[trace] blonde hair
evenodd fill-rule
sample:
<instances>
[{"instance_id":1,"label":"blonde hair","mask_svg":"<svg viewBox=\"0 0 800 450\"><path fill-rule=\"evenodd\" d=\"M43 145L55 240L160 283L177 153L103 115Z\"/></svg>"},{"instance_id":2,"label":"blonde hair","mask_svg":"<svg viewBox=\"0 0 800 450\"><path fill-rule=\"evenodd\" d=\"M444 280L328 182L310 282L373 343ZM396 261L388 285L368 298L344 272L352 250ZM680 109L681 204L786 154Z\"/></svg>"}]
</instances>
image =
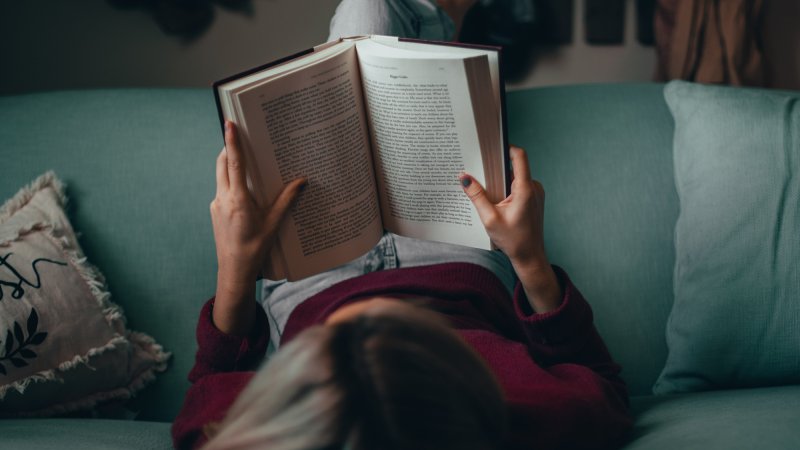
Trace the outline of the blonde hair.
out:
<instances>
[{"instance_id":1,"label":"blonde hair","mask_svg":"<svg viewBox=\"0 0 800 450\"><path fill-rule=\"evenodd\" d=\"M451 329L433 313L406 303L376 312L366 312L353 319L332 325L309 328L275 354L238 397L206 449L334 450L435 449L485 450L502 447L506 432L506 407L499 385L481 358Z\"/></svg>"}]
</instances>

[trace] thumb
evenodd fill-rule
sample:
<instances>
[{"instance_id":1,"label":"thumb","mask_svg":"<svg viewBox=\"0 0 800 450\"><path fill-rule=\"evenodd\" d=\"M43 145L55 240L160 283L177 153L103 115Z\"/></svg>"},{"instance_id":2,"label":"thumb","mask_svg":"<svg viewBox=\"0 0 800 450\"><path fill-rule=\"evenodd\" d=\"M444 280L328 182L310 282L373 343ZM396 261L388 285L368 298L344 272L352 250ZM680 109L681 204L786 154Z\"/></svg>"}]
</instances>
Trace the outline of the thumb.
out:
<instances>
[{"instance_id":1,"label":"thumb","mask_svg":"<svg viewBox=\"0 0 800 450\"><path fill-rule=\"evenodd\" d=\"M459 177L460 179L462 188L474 205L481 220L485 224L487 220L495 214L495 206L488 198L484 189L479 182L467 174L463 174Z\"/></svg>"},{"instance_id":2,"label":"thumb","mask_svg":"<svg viewBox=\"0 0 800 450\"><path fill-rule=\"evenodd\" d=\"M267 217L267 228L270 235L278 228L284 217L296 198L308 182L306 178L298 178L286 185L270 208Z\"/></svg>"}]
</instances>

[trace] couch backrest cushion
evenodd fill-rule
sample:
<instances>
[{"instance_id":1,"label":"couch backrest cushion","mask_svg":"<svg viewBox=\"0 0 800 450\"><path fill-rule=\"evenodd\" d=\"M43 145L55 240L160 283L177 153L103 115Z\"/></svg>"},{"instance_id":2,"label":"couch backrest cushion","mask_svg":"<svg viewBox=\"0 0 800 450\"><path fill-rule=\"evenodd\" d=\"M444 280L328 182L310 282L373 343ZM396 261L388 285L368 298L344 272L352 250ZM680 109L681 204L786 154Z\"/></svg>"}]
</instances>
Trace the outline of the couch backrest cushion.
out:
<instances>
[{"instance_id":1,"label":"couch backrest cushion","mask_svg":"<svg viewBox=\"0 0 800 450\"><path fill-rule=\"evenodd\" d=\"M663 84L620 84L554 87L515 92L508 94L508 110L510 142L525 148L528 153L533 177L542 182L546 193L545 214L545 236L548 255L552 263L563 266L594 309L596 324L614 356L623 366L622 376L628 382L631 394L647 394L663 366L666 356L664 327L672 302L672 276L674 260L673 231L678 212L678 205L673 176L672 149L673 120L663 98Z\"/></svg>"},{"instance_id":2,"label":"couch backrest cushion","mask_svg":"<svg viewBox=\"0 0 800 450\"><path fill-rule=\"evenodd\" d=\"M9 198L21 187L46 170L53 169L67 186L68 212L86 255L105 274L113 300L124 309L130 327L150 334L173 355L170 368L129 404L132 409L140 411L140 419L171 420L177 413L188 385L186 377L194 359L194 328L202 302L214 294L216 264L208 208L214 193L214 162L222 143L212 96L209 90L105 90L47 93L0 98L0 142L4 162L0 186L0 198Z\"/></svg>"},{"instance_id":3,"label":"couch backrest cushion","mask_svg":"<svg viewBox=\"0 0 800 450\"><path fill-rule=\"evenodd\" d=\"M71 204L68 212L87 257L105 273L113 300L124 308L130 328L148 333L173 354L171 367L129 404L145 420L172 420L181 406L195 352L194 329L201 304L214 293L216 264L208 206L214 194L214 163L222 142L211 89L155 90L103 90L44 93L0 98L0 143L4 164L0 185L0 198L7 198L47 169L53 169L66 184ZM672 119L664 103L661 85L625 85L574 86L510 92L507 99L511 141L528 149L534 176L543 182L547 193L546 236L551 261L564 266L595 308L597 323L634 394L648 392L665 361L664 325L672 302L673 229L678 210L672 175Z\"/></svg>"}]
</instances>

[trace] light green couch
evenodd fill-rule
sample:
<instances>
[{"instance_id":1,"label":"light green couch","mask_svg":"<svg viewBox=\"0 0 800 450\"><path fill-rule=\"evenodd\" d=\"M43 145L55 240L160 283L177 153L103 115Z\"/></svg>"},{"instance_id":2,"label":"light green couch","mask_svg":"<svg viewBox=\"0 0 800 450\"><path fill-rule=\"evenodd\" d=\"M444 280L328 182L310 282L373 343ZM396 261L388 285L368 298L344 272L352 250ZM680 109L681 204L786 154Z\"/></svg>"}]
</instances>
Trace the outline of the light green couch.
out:
<instances>
[{"instance_id":1,"label":"light green couch","mask_svg":"<svg viewBox=\"0 0 800 450\"><path fill-rule=\"evenodd\" d=\"M181 90L104 90L44 93L0 98L0 198L7 198L38 175L52 168L67 183L72 223L81 233L85 253L106 275L113 298L126 310L130 328L152 334L173 356L171 367L127 406L138 414L135 421L85 419L0 420L0 448L17 449L170 448L169 427L181 404L195 352L194 329L199 308L214 292L215 260L208 206L214 192L214 162L222 142L211 90ZM547 192L546 239L551 261L564 266L594 308L597 326L622 368L631 393L636 424L626 449L740 448L799 448L800 432L800 386L792 386L655 397L649 393L666 359L665 324L672 303L673 235L679 205L673 179L672 145L673 121L663 99L662 84L621 84L555 87L508 93L508 115L511 141L528 149L534 177L542 181Z\"/></svg>"}]
</instances>

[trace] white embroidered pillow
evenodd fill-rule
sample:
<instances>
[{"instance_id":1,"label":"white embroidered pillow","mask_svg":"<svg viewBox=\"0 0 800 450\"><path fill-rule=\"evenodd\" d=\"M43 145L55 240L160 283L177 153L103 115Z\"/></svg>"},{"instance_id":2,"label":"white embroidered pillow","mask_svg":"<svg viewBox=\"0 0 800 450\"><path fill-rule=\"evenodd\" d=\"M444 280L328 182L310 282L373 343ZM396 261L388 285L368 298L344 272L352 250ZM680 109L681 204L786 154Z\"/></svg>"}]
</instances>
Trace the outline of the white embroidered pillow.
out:
<instances>
[{"instance_id":1,"label":"white embroidered pillow","mask_svg":"<svg viewBox=\"0 0 800 450\"><path fill-rule=\"evenodd\" d=\"M92 408L100 401L127 399L154 378L156 372L165 370L169 355L149 336L127 330L122 310L110 301L103 277L97 269L88 263L79 246L74 232L63 210L65 200L62 183L49 171L0 207L0 417L17 416L45 416Z\"/></svg>"}]
</instances>

